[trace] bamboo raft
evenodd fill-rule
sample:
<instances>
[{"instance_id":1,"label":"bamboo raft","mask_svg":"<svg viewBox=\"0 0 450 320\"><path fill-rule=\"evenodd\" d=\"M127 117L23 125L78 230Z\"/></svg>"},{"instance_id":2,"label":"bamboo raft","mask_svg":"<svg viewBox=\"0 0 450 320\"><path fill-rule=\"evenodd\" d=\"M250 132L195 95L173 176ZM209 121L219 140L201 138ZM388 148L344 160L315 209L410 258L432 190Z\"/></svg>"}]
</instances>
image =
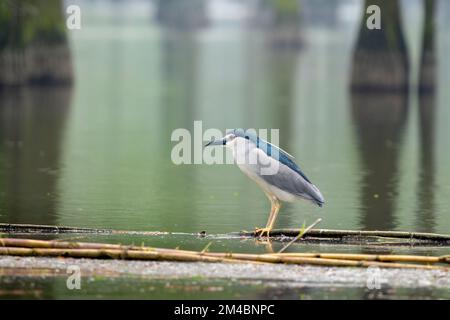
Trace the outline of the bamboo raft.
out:
<instances>
[{"instance_id":1,"label":"bamboo raft","mask_svg":"<svg viewBox=\"0 0 450 320\"><path fill-rule=\"evenodd\" d=\"M8 238L0 238L0 255L50 257L60 257L104 259L146 260L159 261L230 263L273 263L342 267L372 267L391 268L437 270L450 272L450 255L438 256L403 255L383 255L339 253L270 253L260 254L238 253L208 252L206 247L203 251L195 251L127 245L81 242Z\"/></svg>"},{"instance_id":2,"label":"bamboo raft","mask_svg":"<svg viewBox=\"0 0 450 320\"><path fill-rule=\"evenodd\" d=\"M450 255L434 256L378 254L328 253L283 253L287 248L297 241L314 241L322 242L330 241L341 244L350 243L361 241L365 244L383 244L390 243L396 245L406 244L443 246L450 245L450 236L440 234L396 231L362 231L346 230L312 229L320 222L319 218L315 223L306 228L296 229L280 229L271 231L271 239L290 239L289 243L282 248L278 253L267 253L261 254L209 252L207 247L200 252L195 251L128 245L52 240L44 240L9 238L0 238L0 255L51 257L89 258L98 259L115 259L196 262L249 263L274 263L344 267L369 267L373 266L391 268L437 269L449 271ZM21 224L0 224L0 234L16 235L31 234L56 234L143 235L150 236L171 234L167 232L134 231L41 225ZM257 233L244 231L236 234L242 237L258 237ZM203 232L194 235L205 236Z\"/></svg>"}]
</instances>

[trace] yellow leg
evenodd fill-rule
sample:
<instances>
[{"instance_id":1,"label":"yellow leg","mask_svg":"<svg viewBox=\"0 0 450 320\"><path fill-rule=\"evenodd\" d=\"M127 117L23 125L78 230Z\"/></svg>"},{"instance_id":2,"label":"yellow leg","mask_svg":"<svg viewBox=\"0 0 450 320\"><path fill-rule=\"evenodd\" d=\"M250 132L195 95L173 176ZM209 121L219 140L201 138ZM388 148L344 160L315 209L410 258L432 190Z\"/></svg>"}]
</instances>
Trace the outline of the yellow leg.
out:
<instances>
[{"instance_id":1,"label":"yellow leg","mask_svg":"<svg viewBox=\"0 0 450 320\"><path fill-rule=\"evenodd\" d=\"M270 236L270 232L272 229L276 219L279 211L281 207L281 204L278 199L275 198L268 195L267 195L269 199L271 202L271 210L268 221L265 228L261 228L256 230L256 233L259 233L260 238L261 237L266 233L268 238Z\"/></svg>"},{"instance_id":2,"label":"yellow leg","mask_svg":"<svg viewBox=\"0 0 450 320\"><path fill-rule=\"evenodd\" d=\"M276 199L274 199L274 200L272 203L272 207L270 216L266 226L267 229L272 230L272 229L274 225L278 214L281 207L281 203Z\"/></svg>"}]
</instances>

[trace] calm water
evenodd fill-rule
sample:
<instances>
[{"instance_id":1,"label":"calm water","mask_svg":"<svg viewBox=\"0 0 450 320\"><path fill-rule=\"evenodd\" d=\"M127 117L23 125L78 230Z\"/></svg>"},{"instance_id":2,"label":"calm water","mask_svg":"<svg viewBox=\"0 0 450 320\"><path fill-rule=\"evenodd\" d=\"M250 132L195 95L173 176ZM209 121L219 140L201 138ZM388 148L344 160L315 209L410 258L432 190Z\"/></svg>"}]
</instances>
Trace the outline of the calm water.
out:
<instances>
[{"instance_id":1,"label":"calm water","mask_svg":"<svg viewBox=\"0 0 450 320\"><path fill-rule=\"evenodd\" d=\"M203 120L203 128L280 128L280 145L294 156L309 178L320 188L326 199L326 205L321 209L306 203L288 204L282 207L277 227L297 227L321 217L323 228L411 230L450 233L450 145L449 70L450 40L443 30L437 34L439 62L436 93L420 99L414 90L408 97L389 94L352 94L348 86L358 21L339 20L332 26L305 23L301 37L301 46L280 49L272 44L268 34L243 22L214 21L202 28L181 31L156 24L148 7L130 9L110 7L105 11L94 6L84 14L82 30L70 32L76 80L73 89L40 87L2 91L0 97L0 222L48 224L139 230L151 230L221 234L265 225L270 207L265 195L233 165L174 165L170 160L172 130L179 128L192 129L194 120ZM404 22L412 63L413 78L417 70L420 18L413 9ZM167 246L202 247L204 242L174 238L156 240ZM216 250L226 247L240 248L242 244L233 242L228 245L218 244ZM426 117L420 112L422 106L431 110ZM260 250L252 244L246 250Z\"/></svg>"}]
</instances>

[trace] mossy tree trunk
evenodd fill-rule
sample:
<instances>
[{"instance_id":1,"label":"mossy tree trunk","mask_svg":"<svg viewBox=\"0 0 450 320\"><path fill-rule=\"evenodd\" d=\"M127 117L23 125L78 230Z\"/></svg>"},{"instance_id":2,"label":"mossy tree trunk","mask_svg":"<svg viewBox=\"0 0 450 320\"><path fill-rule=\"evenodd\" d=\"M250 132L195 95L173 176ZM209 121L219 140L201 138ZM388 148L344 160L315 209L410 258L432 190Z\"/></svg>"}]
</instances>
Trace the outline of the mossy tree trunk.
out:
<instances>
[{"instance_id":1,"label":"mossy tree trunk","mask_svg":"<svg viewBox=\"0 0 450 320\"><path fill-rule=\"evenodd\" d=\"M366 0L363 7L364 13L361 22L359 33L354 52L351 82L352 89L358 91L388 91L403 92L408 89L409 81L409 65L407 48L401 26L400 4L398 0ZM371 29L367 28L366 23L368 16L366 9L371 5L377 5L381 10L381 29Z\"/></svg>"},{"instance_id":2,"label":"mossy tree trunk","mask_svg":"<svg viewBox=\"0 0 450 320\"><path fill-rule=\"evenodd\" d=\"M19 1L0 1L0 85L21 85L31 83L69 83L72 78L72 71L70 53L67 41L65 22L61 0L48 0L44 1L34 0L23 0Z\"/></svg>"}]
</instances>

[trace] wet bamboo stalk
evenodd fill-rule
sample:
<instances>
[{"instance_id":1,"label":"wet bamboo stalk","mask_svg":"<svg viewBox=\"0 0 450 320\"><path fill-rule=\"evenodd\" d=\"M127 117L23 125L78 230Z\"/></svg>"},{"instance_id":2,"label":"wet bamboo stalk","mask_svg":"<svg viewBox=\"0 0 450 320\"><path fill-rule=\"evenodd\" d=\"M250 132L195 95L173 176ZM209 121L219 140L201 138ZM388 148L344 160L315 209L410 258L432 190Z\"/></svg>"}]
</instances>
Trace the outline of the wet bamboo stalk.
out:
<instances>
[{"instance_id":1,"label":"wet bamboo stalk","mask_svg":"<svg viewBox=\"0 0 450 320\"><path fill-rule=\"evenodd\" d=\"M7 247L15 247L38 248L51 248L74 249L110 249L133 250L139 250L140 246L127 246L118 244L100 243L78 242L67 241L45 240L26 239L16 238L0 238L0 246Z\"/></svg>"},{"instance_id":2,"label":"wet bamboo stalk","mask_svg":"<svg viewBox=\"0 0 450 320\"><path fill-rule=\"evenodd\" d=\"M191 262L215 262L238 263L277 263L305 265L333 266L338 267L365 267L376 266L385 268L432 269L448 269L442 267L427 265L366 261L305 257L294 257L265 254L260 255L244 254L230 254L225 257L214 256L207 254L194 254L181 251L179 252L136 250L100 249L73 249L51 248L33 248L11 247L0 247L0 255L27 256L54 257L90 258L105 259L151 260L164 261Z\"/></svg>"},{"instance_id":3,"label":"wet bamboo stalk","mask_svg":"<svg viewBox=\"0 0 450 320\"><path fill-rule=\"evenodd\" d=\"M71 257L125 259L154 260L182 261L220 262L243 263L278 263L335 266L344 266L365 267L372 266L402 268L441 269L449 269L444 267L418 264L411 263L424 263L428 264L441 263L450 263L450 256L438 256L386 255L323 253L273 253L265 254L202 252L173 249L118 245L112 244L38 240L30 239L0 238L0 255Z\"/></svg>"},{"instance_id":4,"label":"wet bamboo stalk","mask_svg":"<svg viewBox=\"0 0 450 320\"><path fill-rule=\"evenodd\" d=\"M336 253L284 253L283 256L300 257L311 257L331 259L363 260L366 261L393 262L405 262L428 263L446 263L450 264L450 255L436 256L430 256L408 255L387 255L365 254L358 254Z\"/></svg>"},{"instance_id":5,"label":"wet bamboo stalk","mask_svg":"<svg viewBox=\"0 0 450 320\"><path fill-rule=\"evenodd\" d=\"M45 248L78 249L97 249L126 250L137 250L167 252L182 252L199 255L208 255L218 257L222 257L245 258L256 254L229 253L216 253L192 251L174 249L146 247L142 246L125 245L102 243L74 242L49 240L22 239L12 238L0 238L0 246L7 247ZM450 255L438 256L401 255L387 255L365 254L339 253L271 253L266 255L272 255L290 257L324 258L331 259L364 260L368 261L393 262L391 261L430 263L450 263Z\"/></svg>"},{"instance_id":6,"label":"wet bamboo stalk","mask_svg":"<svg viewBox=\"0 0 450 320\"><path fill-rule=\"evenodd\" d=\"M222 262L243 263L247 263L247 261L237 260L233 260L226 258L192 254L180 251L181 252L164 252L137 250L103 249L82 249L52 248L34 248L12 247L0 247L0 255L27 256L56 257L90 258L105 259L118 259L141 260L154 260L173 261L196 262Z\"/></svg>"},{"instance_id":7,"label":"wet bamboo stalk","mask_svg":"<svg viewBox=\"0 0 450 320\"><path fill-rule=\"evenodd\" d=\"M288 253L264 254L257 255L253 254L229 253L228 254L216 253L209 253L208 255L220 257L219 256L227 257L231 259L252 260L276 263L318 264L329 265L334 265L337 260L344 261L342 265L357 266L368 266L372 265L376 266L393 267L399 267L399 265L406 267L419 266L429 267L427 266L414 264L414 265L401 264L392 262L426 263L428 264L441 263L450 263L450 256L432 257L397 255L369 255L347 254L318 254L314 253L292 254Z\"/></svg>"},{"instance_id":8,"label":"wet bamboo stalk","mask_svg":"<svg viewBox=\"0 0 450 320\"><path fill-rule=\"evenodd\" d=\"M274 263L297 264L328 266L336 266L359 267L367 267L376 266L386 268L431 269L448 269L437 266L413 264L384 262L360 260L350 260L341 258L339 259L309 257L291 256L282 256L278 254L272 255L266 254L264 255L258 255L255 257L246 257L245 260L251 260L255 259L257 261ZM238 259L244 259L241 257L232 255L231 257Z\"/></svg>"}]
</instances>

